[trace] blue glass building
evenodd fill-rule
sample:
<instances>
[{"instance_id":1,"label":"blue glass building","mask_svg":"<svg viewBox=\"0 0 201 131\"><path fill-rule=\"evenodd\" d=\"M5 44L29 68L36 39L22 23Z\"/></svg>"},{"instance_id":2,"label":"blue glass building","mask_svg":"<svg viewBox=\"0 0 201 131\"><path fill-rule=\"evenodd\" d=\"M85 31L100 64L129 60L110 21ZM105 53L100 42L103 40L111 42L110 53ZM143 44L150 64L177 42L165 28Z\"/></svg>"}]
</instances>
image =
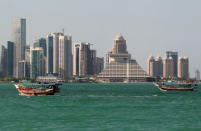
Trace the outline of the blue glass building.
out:
<instances>
[{"instance_id":1,"label":"blue glass building","mask_svg":"<svg viewBox=\"0 0 201 131\"><path fill-rule=\"evenodd\" d=\"M33 46L35 47L33 48L40 47L43 49L43 50L45 58L47 55L46 43L46 39L45 38L41 38L37 40L36 41Z\"/></svg>"},{"instance_id":2,"label":"blue glass building","mask_svg":"<svg viewBox=\"0 0 201 131\"><path fill-rule=\"evenodd\" d=\"M14 43L10 41L8 41L7 44L7 50L8 48L7 53L7 65L8 63L7 70L7 75L9 76L13 76L14 71L13 73L14 69L13 71L14 65Z\"/></svg>"},{"instance_id":3,"label":"blue glass building","mask_svg":"<svg viewBox=\"0 0 201 131\"><path fill-rule=\"evenodd\" d=\"M47 38L47 45L46 43L47 47L46 46L47 50L47 63L45 64L47 64L46 68L47 66L47 70L46 73L51 74L53 73L53 36L52 35L48 35Z\"/></svg>"}]
</instances>

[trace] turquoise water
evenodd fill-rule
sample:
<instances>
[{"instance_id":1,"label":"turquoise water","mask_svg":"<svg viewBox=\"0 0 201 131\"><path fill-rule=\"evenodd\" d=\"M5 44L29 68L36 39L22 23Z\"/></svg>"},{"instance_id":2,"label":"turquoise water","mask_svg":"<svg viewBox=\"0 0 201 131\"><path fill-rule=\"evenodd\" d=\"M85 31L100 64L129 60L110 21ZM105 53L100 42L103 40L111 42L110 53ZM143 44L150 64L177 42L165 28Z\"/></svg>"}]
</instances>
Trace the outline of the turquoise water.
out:
<instances>
[{"instance_id":1,"label":"turquoise water","mask_svg":"<svg viewBox=\"0 0 201 131\"><path fill-rule=\"evenodd\" d=\"M36 131L40 130L53 131L69 131L67 130L82 131L86 130L93 131L111 130L118 131L141 130L159 131L164 130L187 130L185 131L194 130L201 130L201 89L199 88L192 92L162 92L151 84L66 84L61 87L61 92L56 94L55 96L18 96L18 93L12 84L0 84L0 130L7 131Z\"/></svg>"}]
</instances>

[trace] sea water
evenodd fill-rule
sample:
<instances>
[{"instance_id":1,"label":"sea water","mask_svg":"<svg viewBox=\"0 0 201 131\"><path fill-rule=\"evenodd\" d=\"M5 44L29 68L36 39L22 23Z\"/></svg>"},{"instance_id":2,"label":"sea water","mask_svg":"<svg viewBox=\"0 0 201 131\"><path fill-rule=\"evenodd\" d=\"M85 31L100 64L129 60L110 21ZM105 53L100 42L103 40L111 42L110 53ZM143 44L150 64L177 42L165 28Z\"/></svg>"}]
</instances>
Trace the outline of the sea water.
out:
<instances>
[{"instance_id":1,"label":"sea water","mask_svg":"<svg viewBox=\"0 0 201 131\"><path fill-rule=\"evenodd\" d=\"M60 93L57 93L53 96L19 96L17 91L13 85L4 83L5 84L0 84L0 130L5 131L37 131L41 130L48 131L83 131L87 130L92 131L112 130L117 131L122 131L139 130L152 131L159 130L157 131L168 130L201 130L201 89L199 88L191 92L162 92L151 83L147 84L65 84L60 87Z\"/></svg>"}]
</instances>

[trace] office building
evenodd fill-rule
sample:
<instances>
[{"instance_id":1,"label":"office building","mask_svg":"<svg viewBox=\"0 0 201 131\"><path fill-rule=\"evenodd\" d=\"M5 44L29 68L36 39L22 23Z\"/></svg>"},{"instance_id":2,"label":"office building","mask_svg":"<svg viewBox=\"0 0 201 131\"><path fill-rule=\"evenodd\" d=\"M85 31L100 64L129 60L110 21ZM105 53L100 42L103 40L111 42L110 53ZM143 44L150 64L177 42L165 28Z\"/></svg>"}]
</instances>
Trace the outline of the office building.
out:
<instances>
[{"instance_id":1,"label":"office building","mask_svg":"<svg viewBox=\"0 0 201 131\"><path fill-rule=\"evenodd\" d=\"M91 57L89 57L90 55L90 43L80 42L76 43L74 45L74 59L73 61L74 63L73 66L74 64L73 68L74 66L73 71L73 75L76 76L84 76L88 75L88 70L89 70L88 68L90 67L89 63L91 62L88 62L92 60L88 59Z\"/></svg>"},{"instance_id":2,"label":"office building","mask_svg":"<svg viewBox=\"0 0 201 131\"><path fill-rule=\"evenodd\" d=\"M104 57L96 57L96 64L95 68L96 66L95 70L96 70L95 74L99 74L101 71L102 73L102 71L104 68Z\"/></svg>"},{"instance_id":3,"label":"office building","mask_svg":"<svg viewBox=\"0 0 201 131\"><path fill-rule=\"evenodd\" d=\"M44 56L43 49L39 47L35 48L32 48L30 51L30 77L32 78L36 78L37 76L41 76L45 75L45 61Z\"/></svg>"},{"instance_id":4,"label":"office building","mask_svg":"<svg viewBox=\"0 0 201 131\"><path fill-rule=\"evenodd\" d=\"M28 45L26 46L25 55L25 63L26 61L25 68L25 78L28 79L30 78L30 45Z\"/></svg>"},{"instance_id":5,"label":"office building","mask_svg":"<svg viewBox=\"0 0 201 131\"><path fill-rule=\"evenodd\" d=\"M158 57L155 58L155 77L163 77L163 62L162 58L158 56Z\"/></svg>"},{"instance_id":6,"label":"office building","mask_svg":"<svg viewBox=\"0 0 201 131\"><path fill-rule=\"evenodd\" d=\"M19 71L18 70L18 63L17 65L18 61L26 60L25 59L25 55L26 39L26 19L15 19L14 21L13 19L12 26L13 26L12 29L12 42L14 42L15 46L15 53L14 51L15 55L14 62L14 67L16 67L14 71L16 77L18 77L18 73L20 71L22 71L22 69L19 69Z\"/></svg>"},{"instance_id":7,"label":"office building","mask_svg":"<svg viewBox=\"0 0 201 131\"><path fill-rule=\"evenodd\" d=\"M18 70L17 69L18 73L17 71L18 77L18 79L22 79L26 78L26 61L24 60L19 61L17 62Z\"/></svg>"},{"instance_id":8,"label":"office building","mask_svg":"<svg viewBox=\"0 0 201 131\"><path fill-rule=\"evenodd\" d=\"M155 60L153 56L149 56L147 62L147 73L149 76L154 77L156 76L156 67Z\"/></svg>"},{"instance_id":9,"label":"office building","mask_svg":"<svg viewBox=\"0 0 201 131\"><path fill-rule=\"evenodd\" d=\"M36 40L33 45L34 48L41 47L42 48L44 52L44 55L46 58L47 54L47 49L46 44L47 46L46 41L46 39L45 38L41 38L37 40Z\"/></svg>"},{"instance_id":10,"label":"office building","mask_svg":"<svg viewBox=\"0 0 201 131\"><path fill-rule=\"evenodd\" d=\"M107 56L106 65L102 72L98 74L97 79L101 82L131 82L148 81L146 80L150 77L147 74L141 67L137 62L136 60L132 59L131 60L131 55L127 52L127 48L126 41L123 37L122 35L117 35L115 38L113 45L113 48L111 52L108 52Z\"/></svg>"},{"instance_id":11,"label":"office building","mask_svg":"<svg viewBox=\"0 0 201 131\"><path fill-rule=\"evenodd\" d=\"M58 32L60 33L52 33L53 39L53 73L58 75L59 71L59 37L64 35L65 34Z\"/></svg>"},{"instance_id":12,"label":"office building","mask_svg":"<svg viewBox=\"0 0 201 131\"><path fill-rule=\"evenodd\" d=\"M96 62L97 56L96 58L97 54L96 50L92 49L90 49L88 54L88 58L89 58L87 62L87 66L88 64L87 69L87 73L88 75L92 75L96 74L96 69L97 67L96 66L97 62L96 64L97 60Z\"/></svg>"},{"instance_id":13,"label":"office building","mask_svg":"<svg viewBox=\"0 0 201 131\"><path fill-rule=\"evenodd\" d=\"M180 78L185 79L185 80L189 78L189 61L187 57L179 57L178 62L178 78Z\"/></svg>"},{"instance_id":14,"label":"office building","mask_svg":"<svg viewBox=\"0 0 201 131\"><path fill-rule=\"evenodd\" d=\"M13 76L13 72L15 67L14 66L14 56L15 58L14 51L14 43L10 41L8 41L7 44L7 75L9 76Z\"/></svg>"},{"instance_id":15,"label":"office building","mask_svg":"<svg viewBox=\"0 0 201 131\"><path fill-rule=\"evenodd\" d=\"M195 72L195 77L196 81L200 81L200 72L201 71L197 70Z\"/></svg>"},{"instance_id":16,"label":"office building","mask_svg":"<svg viewBox=\"0 0 201 131\"><path fill-rule=\"evenodd\" d=\"M59 58L58 56L59 64L58 62L59 69L58 76L63 79L73 78L72 77L72 40L71 36L59 36L59 45L58 49L59 53Z\"/></svg>"},{"instance_id":17,"label":"office building","mask_svg":"<svg viewBox=\"0 0 201 131\"><path fill-rule=\"evenodd\" d=\"M47 50L47 71L45 71L49 74L53 74L58 75L59 71L59 38L60 36L64 36L64 34L59 32L60 33L52 33L47 36L47 48L46 46Z\"/></svg>"},{"instance_id":18,"label":"office building","mask_svg":"<svg viewBox=\"0 0 201 131\"><path fill-rule=\"evenodd\" d=\"M53 37L50 33L47 37L47 41L46 39L47 43L47 47L46 45L47 48L47 52L46 63L46 73L49 74L53 74Z\"/></svg>"},{"instance_id":19,"label":"office building","mask_svg":"<svg viewBox=\"0 0 201 131\"><path fill-rule=\"evenodd\" d=\"M172 57L174 64L174 77L177 77L178 71L177 67L178 69L178 52L170 51L166 51L166 57L168 58Z\"/></svg>"},{"instance_id":20,"label":"office building","mask_svg":"<svg viewBox=\"0 0 201 131\"><path fill-rule=\"evenodd\" d=\"M0 68L1 66L0 71L1 77L3 77L7 76L7 68L8 64L7 61L8 63L7 58L7 53L8 55L7 49L3 44L1 47L1 55Z\"/></svg>"},{"instance_id":21,"label":"office building","mask_svg":"<svg viewBox=\"0 0 201 131\"><path fill-rule=\"evenodd\" d=\"M174 76L174 61L172 57L169 57L165 56L163 60L163 77L166 78L173 78Z\"/></svg>"}]
</instances>

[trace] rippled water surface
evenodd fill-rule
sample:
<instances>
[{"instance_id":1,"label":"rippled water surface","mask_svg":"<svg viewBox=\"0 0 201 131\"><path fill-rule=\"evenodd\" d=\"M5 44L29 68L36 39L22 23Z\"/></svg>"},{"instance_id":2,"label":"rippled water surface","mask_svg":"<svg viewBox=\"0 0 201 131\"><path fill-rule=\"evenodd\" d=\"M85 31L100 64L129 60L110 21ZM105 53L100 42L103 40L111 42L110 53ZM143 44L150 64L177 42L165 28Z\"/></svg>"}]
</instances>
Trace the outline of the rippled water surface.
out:
<instances>
[{"instance_id":1,"label":"rippled water surface","mask_svg":"<svg viewBox=\"0 0 201 131\"><path fill-rule=\"evenodd\" d=\"M157 131L166 130L201 130L201 89L199 88L192 92L162 92L156 88L153 84L65 84L60 87L61 92L53 96L19 96L17 91L12 84L0 84L0 130L6 131L36 131L40 130L53 131L64 131L73 130L78 131L89 130L93 131L112 130L116 131L143 130L159 130Z\"/></svg>"}]
</instances>

